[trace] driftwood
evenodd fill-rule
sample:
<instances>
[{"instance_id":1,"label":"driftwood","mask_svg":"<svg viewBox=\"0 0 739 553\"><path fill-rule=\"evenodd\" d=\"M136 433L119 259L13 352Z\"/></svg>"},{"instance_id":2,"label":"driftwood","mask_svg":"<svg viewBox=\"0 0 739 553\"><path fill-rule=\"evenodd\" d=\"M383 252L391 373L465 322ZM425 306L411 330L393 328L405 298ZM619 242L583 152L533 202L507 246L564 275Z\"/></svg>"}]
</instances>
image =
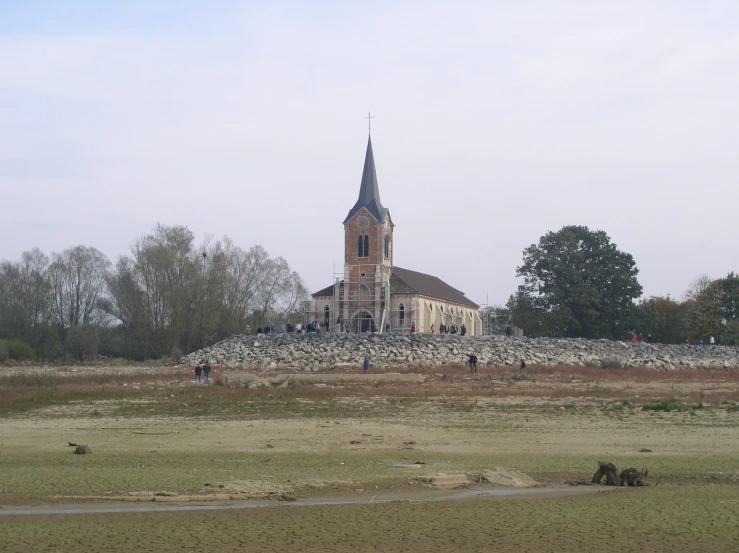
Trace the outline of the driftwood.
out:
<instances>
[{"instance_id":1,"label":"driftwood","mask_svg":"<svg viewBox=\"0 0 739 553\"><path fill-rule=\"evenodd\" d=\"M135 434L148 435L163 435L170 434L179 433L179 431L168 431L158 432L138 431L134 430L131 432Z\"/></svg>"},{"instance_id":2,"label":"driftwood","mask_svg":"<svg viewBox=\"0 0 739 553\"><path fill-rule=\"evenodd\" d=\"M612 463L606 463L599 460L599 468L592 478L591 483L596 484L600 484L605 476L607 486L646 486L648 485L644 479L648 476L648 471L646 468L640 471L632 467L623 470L619 473L617 467Z\"/></svg>"},{"instance_id":3,"label":"driftwood","mask_svg":"<svg viewBox=\"0 0 739 553\"><path fill-rule=\"evenodd\" d=\"M79 444L72 442L68 442L68 445L71 447L78 447L79 445Z\"/></svg>"}]
</instances>

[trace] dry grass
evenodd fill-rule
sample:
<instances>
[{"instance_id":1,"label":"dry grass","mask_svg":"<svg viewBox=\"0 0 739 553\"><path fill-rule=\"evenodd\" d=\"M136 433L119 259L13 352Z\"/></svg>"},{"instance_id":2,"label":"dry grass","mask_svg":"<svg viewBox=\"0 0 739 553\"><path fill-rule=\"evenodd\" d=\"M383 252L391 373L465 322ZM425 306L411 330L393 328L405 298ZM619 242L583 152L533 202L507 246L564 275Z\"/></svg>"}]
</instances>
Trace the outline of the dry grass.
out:
<instances>
[{"instance_id":1,"label":"dry grass","mask_svg":"<svg viewBox=\"0 0 739 553\"><path fill-rule=\"evenodd\" d=\"M189 370L111 372L48 370L0 375L0 412L4 417L0 446L0 501L7 505L55 501L53 495L109 496L163 490L184 495L235 488L288 490L303 496L360 495L369 500L374 494L419 490L418 476L439 472L475 472L497 466L512 466L549 485L561 485L565 479L590 477L601 459L615 462L619 466L649 467L650 475L663 477L659 487L578 498L293 508L289 507L222 512L0 518L0 551L391 551L736 551L739 546L737 485L739 481L739 373L735 371L672 371L567 367L529 367L533 382L511 382L512 367L484 368L475 376L462 366L428 371L425 384L348 385L250 388L194 384ZM90 444L94 455L73 455L66 441ZM419 470L396 469L392 465L419 459L427 463ZM641 407L663 404L678 409L645 410ZM166 434L135 434L140 428Z\"/></svg>"}]
</instances>

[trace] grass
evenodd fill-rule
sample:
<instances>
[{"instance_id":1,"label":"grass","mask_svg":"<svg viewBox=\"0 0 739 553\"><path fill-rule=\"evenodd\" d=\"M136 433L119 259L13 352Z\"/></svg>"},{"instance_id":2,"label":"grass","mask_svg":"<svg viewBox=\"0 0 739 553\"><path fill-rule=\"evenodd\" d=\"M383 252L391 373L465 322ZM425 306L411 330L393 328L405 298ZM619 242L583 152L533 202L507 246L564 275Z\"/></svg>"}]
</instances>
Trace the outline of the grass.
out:
<instances>
[{"instance_id":1,"label":"grass","mask_svg":"<svg viewBox=\"0 0 739 553\"><path fill-rule=\"evenodd\" d=\"M512 551L588 553L595 551L652 552L735 552L739 544L736 522L739 518L739 504L735 489L727 486L705 487L664 487L660 486L576 497L521 500L473 500L417 504L407 503L273 508L187 513L150 513L6 517L0 536L0 549L9 553L44 551L128 552L173 551L265 552L286 551L347 553L377 551L397 553L477 551L494 552Z\"/></svg>"}]
</instances>

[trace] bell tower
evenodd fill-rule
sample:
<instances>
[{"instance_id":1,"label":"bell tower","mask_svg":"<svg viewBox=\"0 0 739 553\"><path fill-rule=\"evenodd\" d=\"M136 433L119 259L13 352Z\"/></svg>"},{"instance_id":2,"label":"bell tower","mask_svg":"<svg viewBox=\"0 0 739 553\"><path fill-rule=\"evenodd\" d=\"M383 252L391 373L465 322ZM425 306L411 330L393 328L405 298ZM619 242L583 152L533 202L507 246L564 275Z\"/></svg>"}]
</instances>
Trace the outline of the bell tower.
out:
<instances>
[{"instance_id":1,"label":"bell tower","mask_svg":"<svg viewBox=\"0 0 739 553\"><path fill-rule=\"evenodd\" d=\"M369 330L379 329L383 322L384 308L389 306L389 279L392 271L393 237L393 225L389 211L381 204L371 139L371 136L368 141L358 200L349 212L343 223L345 232L344 291L342 320L354 332L363 332Z\"/></svg>"}]
</instances>

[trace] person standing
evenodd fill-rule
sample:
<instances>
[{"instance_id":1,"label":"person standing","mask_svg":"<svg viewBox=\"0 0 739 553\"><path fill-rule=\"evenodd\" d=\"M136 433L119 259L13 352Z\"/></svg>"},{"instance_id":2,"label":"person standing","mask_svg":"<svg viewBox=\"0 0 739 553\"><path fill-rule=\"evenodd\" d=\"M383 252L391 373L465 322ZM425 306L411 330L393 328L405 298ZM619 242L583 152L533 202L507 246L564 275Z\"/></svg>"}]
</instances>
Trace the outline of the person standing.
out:
<instances>
[{"instance_id":1,"label":"person standing","mask_svg":"<svg viewBox=\"0 0 739 553\"><path fill-rule=\"evenodd\" d=\"M652 336L650 332L647 337L647 342L651 344L652 342Z\"/></svg>"},{"instance_id":2,"label":"person standing","mask_svg":"<svg viewBox=\"0 0 739 553\"><path fill-rule=\"evenodd\" d=\"M434 334L434 325L432 322L430 329L431 334Z\"/></svg>"},{"instance_id":3,"label":"person standing","mask_svg":"<svg viewBox=\"0 0 739 553\"><path fill-rule=\"evenodd\" d=\"M370 366L370 362L367 356L365 356L363 363L363 374L367 374L367 372Z\"/></svg>"},{"instance_id":4,"label":"person standing","mask_svg":"<svg viewBox=\"0 0 739 553\"><path fill-rule=\"evenodd\" d=\"M207 361L203 366L204 381L208 381L209 379L209 375L211 371L211 367L209 363Z\"/></svg>"},{"instance_id":5,"label":"person standing","mask_svg":"<svg viewBox=\"0 0 739 553\"><path fill-rule=\"evenodd\" d=\"M194 370L195 374L195 380L196 382L200 382L201 381L202 367L198 364Z\"/></svg>"},{"instance_id":6,"label":"person standing","mask_svg":"<svg viewBox=\"0 0 739 553\"><path fill-rule=\"evenodd\" d=\"M414 321L412 321L411 328L411 333L414 334L416 333L416 326Z\"/></svg>"},{"instance_id":7,"label":"person standing","mask_svg":"<svg viewBox=\"0 0 739 553\"><path fill-rule=\"evenodd\" d=\"M713 336L710 336L709 343L711 345L715 345L715 341Z\"/></svg>"},{"instance_id":8,"label":"person standing","mask_svg":"<svg viewBox=\"0 0 739 553\"><path fill-rule=\"evenodd\" d=\"M638 338L636 333L634 333L631 340L633 344L636 344L638 342Z\"/></svg>"},{"instance_id":9,"label":"person standing","mask_svg":"<svg viewBox=\"0 0 739 553\"><path fill-rule=\"evenodd\" d=\"M471 374L476 373L477 371L477 358L473 351L473 353L471 354L467 354Z\"/></svg>"},{"instance_id":10,"label":"person standing","mask_svg":"<svg viewBox=\"0 0 739 553\"><path fill-rule=\"evenodd\" d=\"M466 326L463 322L463 324L461 328L461 336L465 336L467 331Z\"/></svg>"}]
</instances>

